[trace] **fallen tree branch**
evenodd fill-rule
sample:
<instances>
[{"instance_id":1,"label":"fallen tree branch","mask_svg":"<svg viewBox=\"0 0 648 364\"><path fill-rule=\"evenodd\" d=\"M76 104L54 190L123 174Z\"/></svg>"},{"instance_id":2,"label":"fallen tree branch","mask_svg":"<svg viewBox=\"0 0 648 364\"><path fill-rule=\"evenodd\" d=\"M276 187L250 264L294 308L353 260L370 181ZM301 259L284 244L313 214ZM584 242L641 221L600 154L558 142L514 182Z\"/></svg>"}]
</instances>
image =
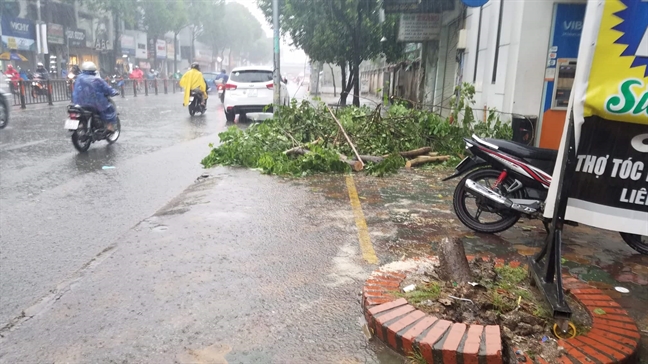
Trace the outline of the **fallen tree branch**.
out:
<instances>
[{"instance_id":1,"label":"fallen tree branch","mask_svg":"<svg viewBox=\"0 0 648 364\"><path fill-rule=\"evenodd\" d=\"M346 133L344 129L339 121L332 111L330 107L327 105L326 107L330 113L345 137L351 148L355 154L357 158L357 161L361 163L362 167L364 167L364 163L363 163L361 158L354 145L351 141L349 137Z\"/></svg>"},{"instance_id":2,"label":"fallen tree branch","mask_svg":"<svg viewBox=\"0 0 648 364\"><path fill-rule=\"evenodd\" d=\"M382 162L385 158L385 157L376 156L366 155L360 155L359 157L363 160L361 161L365 163L367 162L378 163Z\"/></svg>"},{"instance_id":3,"label":"fallen tree branch","mask_svg":"<svg viewBox=\"0 0 648 364\"><path fill-rule=\"evenodd\" d=\"M432 151L432 147L424 147L420 148L408 151L401 152L399 153L402 157L407 158L411 158L422 155L426 154Z\"/></svg>"},{"instance_id":4,"label":"fallen tree branch","mask_svg":"<svg viewBox=\"0 0 648 364\"><path fill-rule=\"evenodd\" d=\"M337 153L340 161L344 162L350 166L352 170L357 172L363 170L364 166L361 161L355 160L348 160L347 157L339 153ZM282 153L289 155L305 155L312 152L310 150L304 147L298 146L300 147L295 147L287 150Z\"/></svg>"},{"instance_id":5,"label":"fallen tree branch","mask_svg":"<svg viewBox=\"0 0 648 364\"><path fill-rule=\"evenodd\" d=\"M449 160L450 156L419 156L415 158L406 162L405 168L408 169L415 166L427 163L434 162L440 162Z\"/></svg>"}]
</instances>

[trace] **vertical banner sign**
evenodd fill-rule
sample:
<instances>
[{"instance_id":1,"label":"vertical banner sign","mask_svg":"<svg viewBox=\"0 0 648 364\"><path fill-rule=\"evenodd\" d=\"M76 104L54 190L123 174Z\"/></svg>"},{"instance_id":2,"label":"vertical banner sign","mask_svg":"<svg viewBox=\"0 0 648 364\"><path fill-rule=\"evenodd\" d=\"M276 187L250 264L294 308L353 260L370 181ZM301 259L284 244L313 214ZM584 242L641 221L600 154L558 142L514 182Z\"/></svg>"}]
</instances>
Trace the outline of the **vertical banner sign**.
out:
<instances>
[{"instance_id":1,"label":"vertical banner sign","mask_svg":"<svg viewBox=\"0 0 648 364\"><path fill-rule=\"evenodd\" d=\"M572 101L569 108L573 111L577 146L574 175L565 219L605 229L648 236L648 0L588 0L580 47ZM553 183L551 187L545 216L552 216L557 184ZM560 166L556 166L553 179L557 182ZM564 153L565 141L563 137L560 153Z\"/></svg>"}]
</instances>

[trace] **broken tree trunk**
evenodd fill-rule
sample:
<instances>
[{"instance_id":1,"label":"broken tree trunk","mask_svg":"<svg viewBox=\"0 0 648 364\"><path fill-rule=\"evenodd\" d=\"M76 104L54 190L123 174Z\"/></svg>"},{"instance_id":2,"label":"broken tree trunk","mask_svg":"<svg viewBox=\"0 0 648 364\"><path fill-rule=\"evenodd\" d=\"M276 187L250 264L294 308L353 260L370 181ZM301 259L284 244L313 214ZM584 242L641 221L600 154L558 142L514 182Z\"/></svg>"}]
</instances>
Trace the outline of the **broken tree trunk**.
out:
<instances>
[{"instance_id":1,"label":"broken tree trunk","mask_svg":"<svg viewBox=\"0 0 648 364\"><path fill-rule=\"evenodd\" d=\"M363 170L363 165L361 161L353 160L348 160L347 157L338 153L339 159L343 162L349 165L352 169L352 170L357 172ZM300 147L295 147L287 150L282 153L289 155L304 155L309 153L311 151L304 147L298 146Z\"/></svg>"},{"instance_id":2,"label":"broken tree trunk","mask_svg":"<svg viewBox=\"0 0 648 364\"><path fill-rule=\"evenodd\" d=\"M328 105L327 104L327 108L334 120L337 124L341 132L342 132L354 153L358 162L360 162L363 167L365 165L364 164L361 159L361 158L354 145L345 131L343 127Z\"/></svg>"},{"instance_id":3,"label":"broken tree trunk","mask_svg":"<svg viewBox=\"0 0 648 364\"><path fill-rule=\"evenodd\" d=\"M438 254L440 266L440 278L447 281L460 283L464 283L472 281L472 273L470 269L468 261L466 257L463 244L459 238L455 237L451 239L446 237L440 241L438 248Z\"/></svg>"},{"instance_id":4,"label":"broken tree trunk","mask_svg":"<svg viewBox=\"0 0 648 364\"><path fill-rule=\"evenodd\" d=\"M430 147L424 147L408 151L404 151L399 153L402 157L407 158L411 158L429 153L433 149Z\"/></svg>"},{"instance_id":5,"label":"broken tree trunk","mask_svg":"<svg viewBox=\"0 0 648 364\"><path fill-rule=\"evenodd\" d=\"M406 162L405 168L410 169L411 167L431 162L438 162L445 161L449 160L450 156L419 156L415 158Z\"/></svg>"},{"instance_id":6,"label":"broken tree trunk","mask_svg":"<svg viewBox=\"0 0 648 364\"><path fill-rule=\"evenodd\" d=\"M359 155L363 162L367 162L378 163L382 162L385 158L384 157L367 155Z\"/></svg>"}]
</instances>

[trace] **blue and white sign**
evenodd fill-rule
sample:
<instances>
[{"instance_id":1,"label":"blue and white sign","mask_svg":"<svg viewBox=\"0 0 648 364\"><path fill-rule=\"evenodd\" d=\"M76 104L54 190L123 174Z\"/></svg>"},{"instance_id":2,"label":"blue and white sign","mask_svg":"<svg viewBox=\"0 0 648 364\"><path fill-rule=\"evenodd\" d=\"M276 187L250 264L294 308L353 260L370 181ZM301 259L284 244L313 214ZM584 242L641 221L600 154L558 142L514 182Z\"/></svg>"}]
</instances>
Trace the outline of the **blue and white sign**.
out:
<instances>
[{"instance_id":1,"label":"blue and white sign","mask_svg":"<svg viewBox=\"0 0 648 364\"><path fill-rule=\"evenodd\" d=\"M468 7L480 7L484 5L489 1L487 0L462 0L463 3Z\"/></svg>"},{"instance_id":2,"label":"blue and white sign","mask_svg":"<svg viewBox=\"0 0 648 364\"><path fill-rule=\"evenodd\" d=\"M19 18L14 18L2 16L1 23L3 48L10 49L32 51L37 47L35 46L36 32L34 23L31 20Z\"/></svg>"}]
</instances>

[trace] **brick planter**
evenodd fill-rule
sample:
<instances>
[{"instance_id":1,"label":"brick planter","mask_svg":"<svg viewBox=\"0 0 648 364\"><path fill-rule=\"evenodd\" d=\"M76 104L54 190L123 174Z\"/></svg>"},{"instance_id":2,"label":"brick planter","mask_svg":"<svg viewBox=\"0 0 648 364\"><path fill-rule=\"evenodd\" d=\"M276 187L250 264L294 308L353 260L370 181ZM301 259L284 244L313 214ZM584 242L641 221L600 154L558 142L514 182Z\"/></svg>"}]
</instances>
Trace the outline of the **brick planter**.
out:
<instances>
[{"instance_id":1,"label":"brick planter","mask_svg":"<svg viewBox=\"0 0 648 364\"><path fill-rule=\"evenodd\" d=\"M501 334L499 325L469 325L447 321L425 313L408 304L404 298L398 299L390 294L398 290L402 281L406 278L407 271L390 271L382 269L374 271L363 287L363 311L368 324L377 337L393 349L405 355L412 353L415 349L419 350L428 363L459 364L496 364L503 363ZM564 364L619 363L636 363L640 335L635 323L621 307L602 291L572 277L565 277L564 288L586 308L592 318L592 328L588 334L557 342L566 349L559 362ZM539 357L533 360L527 357L527 363L547 363Z\"/></svg>"}]
</instances>

